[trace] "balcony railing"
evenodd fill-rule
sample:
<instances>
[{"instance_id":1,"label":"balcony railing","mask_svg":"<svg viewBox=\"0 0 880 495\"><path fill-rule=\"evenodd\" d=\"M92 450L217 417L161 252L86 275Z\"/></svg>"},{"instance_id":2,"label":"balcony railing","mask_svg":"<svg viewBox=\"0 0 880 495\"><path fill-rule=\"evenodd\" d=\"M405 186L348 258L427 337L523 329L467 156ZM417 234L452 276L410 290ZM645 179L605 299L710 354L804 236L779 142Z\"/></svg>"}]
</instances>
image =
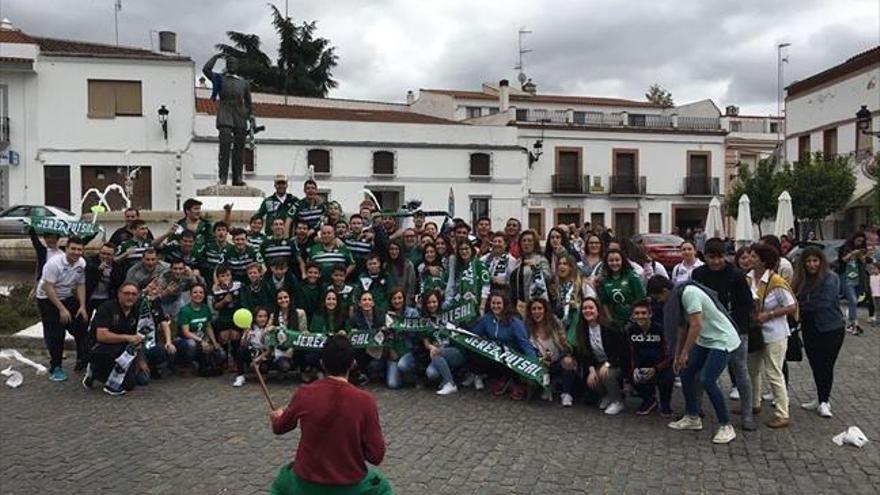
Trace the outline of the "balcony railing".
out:
<instances>
[{"instance_id":1,"label":"balcony railing","mask_svg":"<svg viewBox=\"0 0 880 495\"><path fill-rule=\"evenodd\" d=\"M721 130L720 119L715 117L689 117L660 114L649 114L618 112L583 111L569 110L525 109L519 108L516 114L517 121L524 122L540 122L546 124L565 124L577 126L604 127L625 127L644 129L674 129L688 131L712 131Z\"/></svg>"},{"instance_id":2,"label":"balcony railing","mask_svg":"<svg viewBox=\"0 0 880 495\"><path fill-rule=\"evenodd\" d=\"M590 175L553 174L551 178L552 193L560 195L584 195L589 193Z\"/></svg>"},{"instance_id":3,"label":"balcony railing","mask_svg":"<svg viewBox=\"0 0 880 495\"><path fill-rule=\"evenodd\" d=\"M10 119L7 115L6 117L0 117L0 149L4 149L10 142Z\"/></svg>"},{"instance_id":4,"label":"balcony railing","mask_svg":"<svg viewBox=\"0 0 880 495\"><path fill-rule=\"evenodd\" d=\"M696 130L716 130L720 129L720 119L713 117L689 117L683 116L678 118L678 127L683 129Z\"/></svg>"},{"instance_id":5,"label":"balcony railing","mask_svg":"<svg viewBox=\"0 0 880 495\"><path fill-rule=\"evenodd\" d=\"M610 193L613 195L644 195L646 190L646 176L618 175L612 175L610 178Z\"/></svg>"},{"instance_id":6,"label":"balcony railing","mask_svg":"<svg viewBox=\"0 0 880 495\"><path fill-rule=\"evenodd\" d=\"M713 196L719 194L720 182L717 177L695 176L688 176L684 178L684 187L685 195L692 196Z\"/></svg>"}]
</instances>

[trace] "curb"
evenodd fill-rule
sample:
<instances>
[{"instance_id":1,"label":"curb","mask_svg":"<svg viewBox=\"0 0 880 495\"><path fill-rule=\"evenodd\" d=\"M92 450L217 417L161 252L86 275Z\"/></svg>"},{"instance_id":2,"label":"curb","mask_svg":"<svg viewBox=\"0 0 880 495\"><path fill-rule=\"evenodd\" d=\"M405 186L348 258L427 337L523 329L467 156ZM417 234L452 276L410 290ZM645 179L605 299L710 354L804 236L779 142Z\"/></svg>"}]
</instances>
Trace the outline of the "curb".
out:
<instances>
[{"instance_id":1,"label":"curb","mask_svg":"<svg viewBox=\"0 0 880 495\"><path fill-rule=\"evenodd\" d=\"M43 340L39 338L28 337L24 337L13 335L0 335L0 348L25 349L39 351L45 351L45 345ZM76 351L75 342L71 340L65 339L64 349L68 351Z\"/></svg>"}]
</instances>

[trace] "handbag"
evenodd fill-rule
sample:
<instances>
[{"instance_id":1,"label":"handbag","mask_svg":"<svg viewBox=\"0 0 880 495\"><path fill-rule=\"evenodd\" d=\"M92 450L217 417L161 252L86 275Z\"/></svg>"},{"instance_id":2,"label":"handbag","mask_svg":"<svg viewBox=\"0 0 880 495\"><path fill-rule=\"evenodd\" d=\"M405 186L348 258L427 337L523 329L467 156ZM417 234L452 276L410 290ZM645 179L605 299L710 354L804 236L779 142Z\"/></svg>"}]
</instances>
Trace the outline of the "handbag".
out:
<instances>
[{"instance_id":1,"label":"handbag","mask_svg":"<svg viewBox=\"0 0 880 495\"><path fill-rule=\"evenodd\" d=\"M792 330L792 331L788 338L785 360L793 362L801 362L803 359L803 344L799 328Z\"/></svg>"},{"instance_id":2,"label":"handbag","mask_svg":"<svg viewBox=\"0 0 880 495\"><path fill-rule=\"evenodd\" d=\"M760 325L750 325L748 331L748 353L751 353L759 351L763 349L765 345L762 329Z\"/></svg>"}]
</instances>

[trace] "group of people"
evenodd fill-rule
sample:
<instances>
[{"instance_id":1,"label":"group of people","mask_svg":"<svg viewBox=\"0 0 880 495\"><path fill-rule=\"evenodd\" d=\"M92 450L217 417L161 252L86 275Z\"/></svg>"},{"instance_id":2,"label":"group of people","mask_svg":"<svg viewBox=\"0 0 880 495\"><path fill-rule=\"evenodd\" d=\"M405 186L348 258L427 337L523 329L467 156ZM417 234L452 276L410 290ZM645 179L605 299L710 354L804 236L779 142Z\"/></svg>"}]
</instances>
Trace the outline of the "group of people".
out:
<instances>
[{"instance_id":1,"label":"group of people","mask_svg":"<svg viewBox=\"0 0 880 495\"><path fill-rule=\"evenodd\" d=\"M668 425L679 430L702 430L701 395L707 393L717 416L716 444L736 438L725 395L718 386L718 377L728 368L743 429L754 430L766 382L772 392L773 414L767 426L784 429L790 423L786 360L802 345L811 365L817 390L815 400L802 405L829 417L834 366L847 327L839 306L841 281L851 283L850 264L866 263L867 252L856 241L841 255L846 269L837 275L820 248L804 248L793 265L781 255L781 240L769 235L729 257L725 240L686 241L681 244L682 262L669 268L657 263L639 243L614 237L600 226L554 226L544 238L512 217L497 231L489 218L478 218L473 226L458 218L436 222L418 211L377 211L374 201L363 201L358 212L345 217L339 203L321 201L315 181L305 181L302 199L289 194L287 177L277 176L274 189L244 227L230 225L230 206L222 220L209 222L195 198L183 203L183 218L155 238L134 209L126 211L126 222L93 256L83 257L83 241L70 237L64 251L56 249L57 239L44 239L51 249L41 270L37 293L53 381L67 379L61 360L65 332L70 331L77 340L77 370L83 370L83 383L104 382L104 392L118 396L167 372L232 373L232 384L240 388L254 365L273 376L294 375L305 384L324 377L320 350L293 345L303 335L379 335L370 346L355 346L351 380L356 386L379 380L391 388L435 383L439 395L454 394L464 385L521 400L537 395L569 408L580 399L612 416L626 410L626 396L638 397L637 415L659 413L672 419L672 395L679 381L686 405L684 416ZM534 384L500 363L462 348L441 332L423 334L395 332L392 321L418 317L440 330L448 320L443 313L464 303L474 306L473 318L454 323L469 335L494 343L546 368L549 384ZM234 314L243 307L253 316L249 327L239 328Z\"/></svg>"}]
</instances>

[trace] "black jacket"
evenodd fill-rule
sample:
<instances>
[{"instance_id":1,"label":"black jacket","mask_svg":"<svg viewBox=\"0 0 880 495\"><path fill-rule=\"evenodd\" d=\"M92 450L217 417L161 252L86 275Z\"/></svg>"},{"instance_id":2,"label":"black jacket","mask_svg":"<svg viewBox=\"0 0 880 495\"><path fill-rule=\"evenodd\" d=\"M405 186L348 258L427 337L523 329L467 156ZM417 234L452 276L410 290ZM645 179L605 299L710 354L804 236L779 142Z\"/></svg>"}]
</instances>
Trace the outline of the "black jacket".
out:
<instances>
[{"instance_id":1,"label":"black jacket","mask_svg":"<svg viewBox=\"0 0 880 495\"><path fill-rule=\"evenodd\" d=\"M100 277L99 269L100 261L97 254L86 257L86 269L85 273L86 279L86 300L89 300L98 284ZM112 267L108 289L108 294L112 300L118 289L125 280L126 273L121 263L114 261Z\"/></svg>"},{"instance_id":2,"label":"black jacket","mask_svg":"<svg viewBox=\"0 0 880 495\"><path fill-rule=\"evenodd\" d=\"M607 357L607 362L614 368L619 368L623 370L627 370L630 362L629 355L629 347L625 333L615 327L602 325L600 328L603 348ZM578 326L578 333L583 332L583 345L578 345L576 350L577 354L577 359L583 369L587 369L592 366L597 367L603 365L606 361L601 361L596 358L589 342L589 330L585 323Z\"/></svg>"},{"instance_id":3,"label":"black jacket","mask_svg":"<svg viewBox=\"0 0 880 495\"><path fill-rule=\"evenodd\" d=\"M747 333L750 323L753 304L752 293L745 275L740 270L730 263L726 263L724 269L717 271L711 270L707 264L696 268L692 273L692 279L710 288L716 292L719 300L737 325L739 334Z\"/></svg>"}]
</instances>

